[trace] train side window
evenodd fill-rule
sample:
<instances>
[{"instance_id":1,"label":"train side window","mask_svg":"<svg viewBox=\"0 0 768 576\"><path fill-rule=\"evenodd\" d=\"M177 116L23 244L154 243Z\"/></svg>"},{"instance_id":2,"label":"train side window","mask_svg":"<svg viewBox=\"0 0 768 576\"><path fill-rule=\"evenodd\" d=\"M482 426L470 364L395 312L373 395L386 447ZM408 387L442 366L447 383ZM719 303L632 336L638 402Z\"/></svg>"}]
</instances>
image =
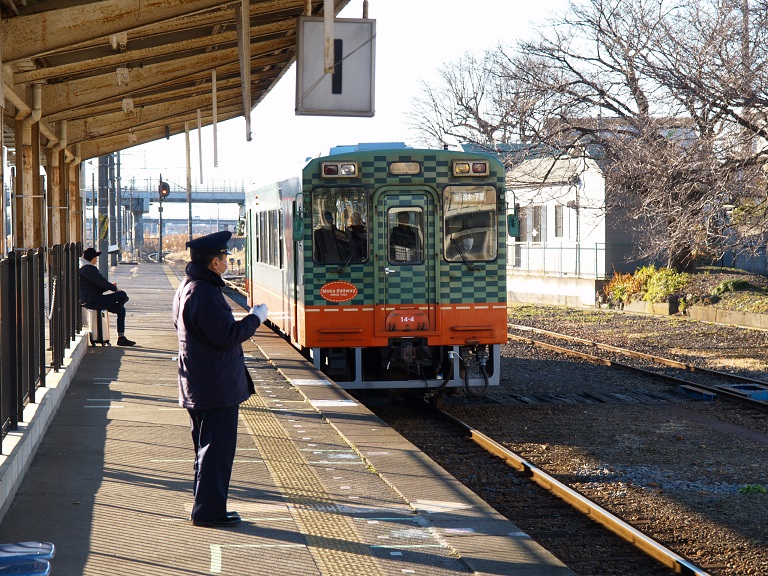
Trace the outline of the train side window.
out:
<instances>
[{"instance_id":1,"label":"train side window","mask_svg":"<svg viewBox=\"0 0 768 576\"><path fill-rule=\"evenodd\" d=\"M443 190L444 223L444 234L443 243L445 260L453 262L470 261L493 261L498 255L498 217L496 189L492 186L474 185L448 186Z\"/></svg>"},{"instance_id":2,"label":"train side window","mask_svg":"<svg viewBox=\"0 0 768 576\"><path fill-rule=\"evenodd\" d=\"M417 207L398 207L389 210L388 215L389 261L393 263L424 263L424 222L422 209Z\"/></svg>"},{"instance_id":3,"label":"train side window","mask_svg":"<svg viewBox=\"0 0 768 576\"><path fill-rule=\"evenodd\" d=\"M319 188L312 191L312 211L313 231L312 240L313 260L319 263L336 264L352 264L368 261L368 239L366 223L368 214L367 203L367 195L364 189L358 187Z\"/></svg>"}]
</instances>

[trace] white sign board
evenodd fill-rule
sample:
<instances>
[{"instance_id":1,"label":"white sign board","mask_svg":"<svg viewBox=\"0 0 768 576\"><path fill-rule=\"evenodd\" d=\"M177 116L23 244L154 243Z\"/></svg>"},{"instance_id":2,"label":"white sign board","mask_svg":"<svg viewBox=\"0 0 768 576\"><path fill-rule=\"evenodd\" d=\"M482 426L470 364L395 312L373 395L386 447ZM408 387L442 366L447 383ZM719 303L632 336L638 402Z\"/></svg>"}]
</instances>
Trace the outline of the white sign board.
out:
<instances>
[{"instance_id":1,"label":"white sign board","mask_svg":"<svg viewBox=\"0 0 768 576\"><path fill-rule=\"evenodd\" d=\"M334 55L334 72L328 75L324 70L324 35L323 18L301 17L298 23L296 115L358 116L365 117L374 117L375 22L370 19L338 19L334 21L333 51Z\"/></svg>"}]
</instances>

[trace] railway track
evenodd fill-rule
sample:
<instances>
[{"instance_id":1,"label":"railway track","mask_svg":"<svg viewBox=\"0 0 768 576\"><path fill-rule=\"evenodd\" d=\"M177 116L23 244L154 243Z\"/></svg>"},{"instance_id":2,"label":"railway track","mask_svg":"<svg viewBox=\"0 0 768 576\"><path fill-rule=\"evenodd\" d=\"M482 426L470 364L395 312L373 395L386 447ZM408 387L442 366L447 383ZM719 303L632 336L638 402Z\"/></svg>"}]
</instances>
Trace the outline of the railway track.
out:
<instances>
[{"instance_id":1,"label":"railway track","mask_svg":"<svg viewBox=\"0 0 768 576\"><path fill-rule=\"evenodd\" d=\"M499 460L516 462L514 467L523 475L534 477L548 490L554 483L531 468L535 465L574 490L577 509L588 509L579 496L596 501L599 507L620 518L674 554L663 561L652 553L656 568L619 567L624 559L617 545L602 543L593 548L594 533L574 519L541 527L535 511L518 502L534 496L498 496L517 489L514 479L500 470L485 472L486 463L469 459L465 448L450 446L456 441L438 434L422 422L393 413L383 418L477 493L567 563L577 574L625 574L704 573L720 576L768 574L764 532L765 500L738 495L765 488L765 475L752 472L761 469L768 444L764 404L749 402L751 409L727 402L703 402L708 393L724 399L723 387L762 383L720 370L712 370L656 354L638 353L577 338L568 346L549 335L550 342L534 347L529 329L524 337L514 338L502 353L502 383L490 391L487 399L453 397L446 399L446 411L467 424L464 434L476 438L490 435L492 450L502 449ZM553 514L554 504L535 498L542 515ZM670 567L675 554L691 563ZM565 539L581 545L583 554L575 553ZM699 390L695 396L682 394L680 387ZM610 372L609 368L627 364L633 369ZM507 456L508 447L518 456Z\"/></svg>"},{"instance_id":2,"label":"railway track","mask_svg":"<svg viewBox=\"0 0 768 576\"><path fill-rule=\"evenodd\" d=\"M529 461L473 427L444 411L426 408L420 401L400 404L371 405L371 409L458 479L506 516L522 530L554 554L579 576L609 575L660 576L679 574L706 576L708 572L650 538Z\"/></svg>"},{"instance_id":3,"label":"railway track","mask_svg":"<svg viewBox=\"0 0 768 576\"><path fill-rule=\"evenodd\" d=\"M508 465L527 477L533 482L564 501L581 513L597 522L626 541L634 547L677 573L695 576L709 576L708 572L669 549L659 542L651 538L588 498L576 491L513 451L507 448L487 435L445 411L436 409L437 413L466 434L482 449L504 461Z\"/></svg>"},{"instance_id":4,"label":"railway track","mask_svg":"<svg viewBox=\"0 0 768 576\"><path fill-rule=\"evenodd\" d=\"M509 328L514 331L539 335L541 340L509 332L508 337L512 340L616 368L631 370L646 375L662 379L679 386L687 393L713 398L717 396L768 413L768 383L754 379L690 364L664 357L614 346L578 337L522 325L510 324ZM553 345L553 341L566 341L569 346ZM620 361L616 358L627 359L634 362Z\"/></svg>"}]
</instances>

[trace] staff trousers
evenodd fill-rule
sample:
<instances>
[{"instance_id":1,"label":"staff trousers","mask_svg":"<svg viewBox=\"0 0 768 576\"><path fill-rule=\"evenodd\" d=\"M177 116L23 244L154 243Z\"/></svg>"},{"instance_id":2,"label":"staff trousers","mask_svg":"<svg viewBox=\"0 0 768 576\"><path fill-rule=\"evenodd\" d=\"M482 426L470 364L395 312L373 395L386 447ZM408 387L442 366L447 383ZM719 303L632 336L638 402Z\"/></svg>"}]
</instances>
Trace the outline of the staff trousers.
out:
<instances>
[{"instance_id":1,"label":"staff trousers","mask_svg":"<svg viewBox=\"0 0 768 576\"><path fill-rule=\"evenodd\" d=\"M195 452L193 496L194 502L191 516L193 520L214 521L226 517L228 491L236 448L239 405L234 406L208 410L197 410L189 409L191 431Z\"/></svg>"}]
</instances>

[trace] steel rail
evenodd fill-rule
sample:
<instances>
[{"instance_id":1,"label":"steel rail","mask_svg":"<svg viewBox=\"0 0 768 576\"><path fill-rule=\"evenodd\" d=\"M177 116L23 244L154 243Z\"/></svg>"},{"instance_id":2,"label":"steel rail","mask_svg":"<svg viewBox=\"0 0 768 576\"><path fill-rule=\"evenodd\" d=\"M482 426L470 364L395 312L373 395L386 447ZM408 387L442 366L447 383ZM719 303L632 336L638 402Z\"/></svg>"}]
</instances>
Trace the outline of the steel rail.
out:
<instances>
[{"instance_id":1,"label":"steel rail","mask_svg":"<svg viewBox=\"0 0 768 576\"><path fill-rule=\"evenodd\" d=\"M248 293L243 289L233 282L232 281L225 278L222 278L222 279L227 287L237 292L243 296L248 296Z\"/></svg>"},{"instance_id":2,"label":"steel rail","mask_svg":"<svg viewBox=\"0 0 768 576\"><path fill-rule=\"evenodd\" d=\"M707 572L659 543L617 517L571 488L560 482L536 466L481 432L468 425L454 416L441 410L436 410L440 415L468 433L473 441L490 453L502 459L510 466L525 474L536 484L549 491L649 556L678 573L695 576L711 576Z\"/></svg>"},{"instance_id":3,"label":"steel rail","mask_svg":"<svg viewBox=\"0 0 768 576\"><path fill-rule=\"evenodd\" d=\"M686 380L658 372L603 358L530 338L508 333L509 339L523 342L527 344L598 363L607 366L625 369L646 375L661 378L682 385L700 392L718 395L726 399L763 411L768 411L768 402L748 397L741 393L716 386L711 386ZM510 328L544 334L553 337L572 341L592 346L599 349L624 355L630 357L635 357L691 372L697 372L744 383L768 385L768 383L722 372L685 364L674 360L599 343L580 338L534 328L516 325L509 325Z\"/></svg>"},{"instance_id":4,"label":"steel rail","mask_svg":"<svg viewBox=\"0 0 768 576\"><path fill-rule=\"evenodd\" d=\"M759 381L748 378L702 367L698 367L671 359L613 346L582 338L532 327L521 325L509 324L508 327L513 329L543 334L556 338L568 340L580 343L603 350L646 359L654 362L672 367L679 368L691 372L700 372L747 383L754 383ZM768 383L760 382L759 383L768 385Z\"/></svg>"}]
</instances>

